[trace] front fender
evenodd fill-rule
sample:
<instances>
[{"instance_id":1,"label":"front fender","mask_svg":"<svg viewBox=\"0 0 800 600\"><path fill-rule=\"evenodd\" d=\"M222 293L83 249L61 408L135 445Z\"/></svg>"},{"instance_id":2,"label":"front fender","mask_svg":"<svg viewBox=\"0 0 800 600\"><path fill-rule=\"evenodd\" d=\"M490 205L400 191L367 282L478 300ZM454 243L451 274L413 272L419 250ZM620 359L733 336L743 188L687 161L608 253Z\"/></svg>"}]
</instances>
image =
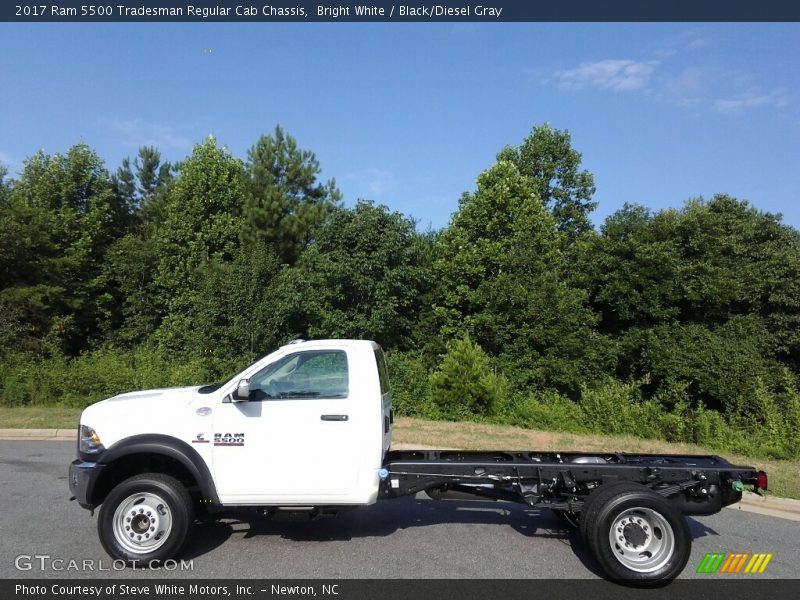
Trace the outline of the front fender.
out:
<instances>
[{"instance_id":1,"label":"front fender","mask_svg":"<svg viewBox=\"0 0 800 600\"><path fill-rule=\"evenodd\" d=\"M212 504L220 504L214 480L205 462L194 448L184 441L171 436L160 434L142 434L125 438L114 444L102 453L97 459L97 464L107 466L122 457L137 454L153 454L166 456L179 462L184 466L198 483L203 499ZM91 498L91 489L88 494Z\"/></svg>"}]
</instances>

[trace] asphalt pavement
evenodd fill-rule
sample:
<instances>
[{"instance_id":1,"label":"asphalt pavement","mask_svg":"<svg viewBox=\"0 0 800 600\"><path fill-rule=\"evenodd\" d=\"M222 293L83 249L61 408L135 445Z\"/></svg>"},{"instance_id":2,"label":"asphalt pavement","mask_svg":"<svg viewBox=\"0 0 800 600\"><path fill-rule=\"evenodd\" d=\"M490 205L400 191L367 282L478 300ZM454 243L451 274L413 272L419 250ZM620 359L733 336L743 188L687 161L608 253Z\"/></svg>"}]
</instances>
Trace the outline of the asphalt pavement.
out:
<instances>
[{"instance_id":1,"label":"asphalt pavement","mask_svg":"<svg viewBox=\"0 0 800 600\"><path fill-rule=\"evenodd\" d=\"M96 527L97 519L68 499L67 468L75 452L75 443L60 441L0 441L0 578L85 577L318 578L599 578L598 567L586 552L577 533L565 527L551 512L509 503L484 501L432 501L423 495L382 502L312 522L273 522L258 515L256 511L243 510L195 527L180 558L192 565L192 571L117 570L98 542ZM797 578L800 552L800 529L797 522L727 508L717 515L688 519L694 539L692 557L682 577L710 577L694 573L706 552L769 552L775 555L764 574L757 577Z\"/></svg>"}]
</instances>

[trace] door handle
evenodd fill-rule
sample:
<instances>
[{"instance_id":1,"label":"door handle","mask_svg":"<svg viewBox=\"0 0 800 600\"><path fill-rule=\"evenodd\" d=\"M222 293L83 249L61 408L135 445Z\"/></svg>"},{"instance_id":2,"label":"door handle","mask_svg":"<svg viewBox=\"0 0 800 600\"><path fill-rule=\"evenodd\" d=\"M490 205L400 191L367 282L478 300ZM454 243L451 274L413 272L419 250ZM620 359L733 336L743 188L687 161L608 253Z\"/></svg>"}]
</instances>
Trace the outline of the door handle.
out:
<instances>
[{"instance_id":1,"label":"door handle","mask_svg":"<svg viewBox=\"0 0 800 600\"><path fill-rule=\"evenodd\" d=\"M345 413L344 415L340 414L321 414L321 420L326 421L348 421L349 417Z\"/></svg>"}]
</instances>

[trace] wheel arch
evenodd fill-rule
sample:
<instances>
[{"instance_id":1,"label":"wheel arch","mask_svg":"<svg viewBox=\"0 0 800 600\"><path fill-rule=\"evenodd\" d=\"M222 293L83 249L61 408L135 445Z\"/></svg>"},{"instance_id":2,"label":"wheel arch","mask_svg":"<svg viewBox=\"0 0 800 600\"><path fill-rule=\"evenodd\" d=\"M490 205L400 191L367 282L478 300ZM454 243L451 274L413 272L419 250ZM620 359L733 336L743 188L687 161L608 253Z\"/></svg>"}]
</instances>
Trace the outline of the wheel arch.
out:
<instances>
[{"instance_id":1,"label":"wheel arch","mask_svg":"<svg viewBox=\"0 0 800 600\"><path fill-rule=\"evenodd\" d=\"M115 485L128 477L145 472L161 472L173 476L188 487L197 487L200 502L207 505L219 505L219 500L213 478L207 465L197 451L184 441L169 435L157 434L143 434L126 438L114 444L99 457L98 463L104 466L103 470L88 495L92 505L96 506L102 503L108 494Z\"/></svg>"}]
</instances>

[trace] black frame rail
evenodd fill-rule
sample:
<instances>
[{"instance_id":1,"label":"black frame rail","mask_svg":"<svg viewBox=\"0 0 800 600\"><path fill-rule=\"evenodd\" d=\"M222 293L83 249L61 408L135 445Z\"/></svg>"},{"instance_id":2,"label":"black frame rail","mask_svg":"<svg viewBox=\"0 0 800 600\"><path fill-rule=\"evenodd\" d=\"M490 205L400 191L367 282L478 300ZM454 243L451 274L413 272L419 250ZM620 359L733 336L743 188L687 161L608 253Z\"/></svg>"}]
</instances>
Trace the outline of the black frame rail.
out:
<instances>
[{"instance_id":1,"label":"black frame rail","mask_svg":"<svg viewBox=\"0 0 800 600\"><path fill-rule=\"evenodd\" d=\"M753 467L733 465L723 458L715 455L661 455L614 453L507 451L406 450L389 452L385 459L379 498L388 499L424 491L457 492L477 497L526 503L530 505L545 505L551 508L579 512L586 496L598 486L621 482L633 482L645 485L667 497L674 497L683 512L689 514L708 514L739 500L742 491L733 484L756 484L759 474Z\"/></svg>"}]
</instances>

